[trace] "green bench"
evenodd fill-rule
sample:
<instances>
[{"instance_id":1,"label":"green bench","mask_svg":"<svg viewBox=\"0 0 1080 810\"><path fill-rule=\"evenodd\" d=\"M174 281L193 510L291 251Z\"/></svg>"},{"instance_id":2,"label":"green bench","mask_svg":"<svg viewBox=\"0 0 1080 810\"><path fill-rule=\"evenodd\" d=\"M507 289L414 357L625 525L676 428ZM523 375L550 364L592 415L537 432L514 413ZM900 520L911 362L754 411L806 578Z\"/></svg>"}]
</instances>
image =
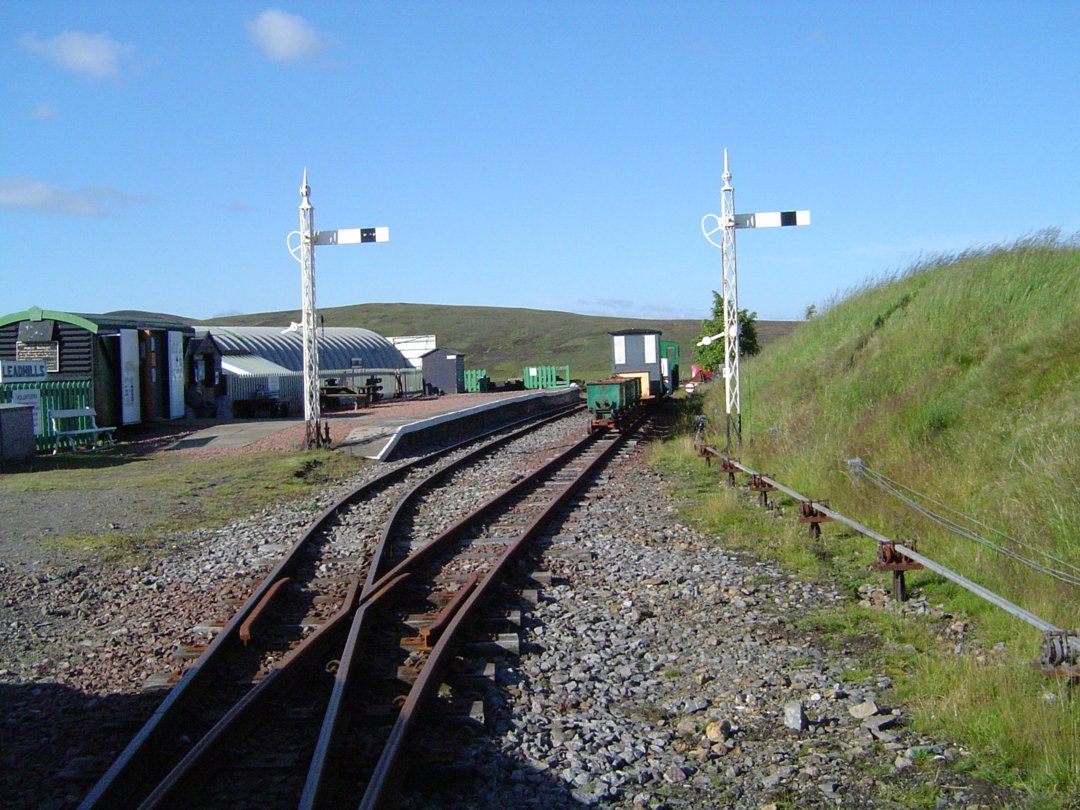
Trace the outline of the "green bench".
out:
<instances>
[{"instance_id":1,"label":"green bench","mask_svg":"<svg viewBox=\"0 0 1080 810\"><path fill-rule=\"evenodd\" d=\"M85 445L87 449L95 449L101 440L108 445L114 445L113 432L116 427L101 427L96 425L96 410L88 407L50 410L49 414L53 433L57 437L53 452L54 456L65 442L71 450L78 450L80 445Z\"/></svg>"}]
</instances>

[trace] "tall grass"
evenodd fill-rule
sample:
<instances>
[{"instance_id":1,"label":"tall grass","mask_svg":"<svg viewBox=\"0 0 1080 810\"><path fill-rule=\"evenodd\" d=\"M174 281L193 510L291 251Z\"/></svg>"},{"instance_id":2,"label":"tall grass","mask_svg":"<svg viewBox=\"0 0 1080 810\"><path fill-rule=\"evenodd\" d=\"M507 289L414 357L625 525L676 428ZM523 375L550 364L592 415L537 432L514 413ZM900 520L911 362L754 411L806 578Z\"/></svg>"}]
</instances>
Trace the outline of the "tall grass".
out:
<instances>
[{"instance_id":1,"label":"tall grass","mask_svg":"<svg viewBox=\"0 0 1080 810\"><path fill-rule=\"evenodd\" d=\"M885 475L1034 547L1077 565L1080 560L1080 333L1080 245L1040 237L1006 248L982 250L915 271L840 303L757 360L746 363L750 407L744 412L745 458L766 466L803 493L875 516L885 534L891 527L919 540L921 550L1064 627L1080 626L1077 588L1029 572L969 542L937 530L902 505L848 475L845 461L857 457Z\"/></svg>"},{"instance_id":2,"label":"tall grass","mask_svg":"<svg viewBox=\"0 0 1080 810\"><path fill-rule=\"evenodd\" d=\"M847 461L857 457L877 471L1026 545L1080 566L1080 239L1047 231L1006 246L978 248L959 255L924 260L905 273L863 287L744 364L742 461L900 541L917 540L920 551L1063 628L1080 628L1080 590L941 529L866 481L852 477ZM1006 652L976 669L966 657L930 657L910 674L903 687L927 724L938 726L985 753L1007 779L1059 796L1080 794L1079 703L1064 698L1048 710L1040 695L1049 688L1041 675L1023 669L1041 641L1036 631L929 572L917 572L907 582L936 602L946 600L949 611L973 615L984 648L1002 642ZM722 392L703 403L718 434L711 438L723 447ZM862 566L873 557L874 547L868 542Z\"/></svg>"}]
</instances>

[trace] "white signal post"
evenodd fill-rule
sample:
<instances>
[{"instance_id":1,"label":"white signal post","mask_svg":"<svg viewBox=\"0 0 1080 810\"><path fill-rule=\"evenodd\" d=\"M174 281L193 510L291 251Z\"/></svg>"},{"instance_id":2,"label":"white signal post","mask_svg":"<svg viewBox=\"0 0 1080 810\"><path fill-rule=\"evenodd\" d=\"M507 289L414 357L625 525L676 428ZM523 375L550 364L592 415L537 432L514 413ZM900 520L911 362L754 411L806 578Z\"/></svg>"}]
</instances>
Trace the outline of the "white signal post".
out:
<instances>
[{"instance_id":1,"label":"white signal post","mask_svg":"<svg viewBox=\"0 0 1080 810\"><path fill-rule=\"evenodd\" d=\"M732 175L729 169L727 148L724 148L723 184L721 195L721 215L707 214L701 221L702 232L710 244L722 250L724 329L722 335L724 339L724 371L727 444L730 449L733 432L741 445L741 400L739 370L739 319L735 233L736 229L810 225L810 212L806 210L741 214L734 213L734 190L731 184ZM721 336L716 335L701 342L706 345ZM719 244L713 238L720 231L722 238Z\"/></svg>"},{"instance_id":2,"label":"white signal post","mask_svg":"<svg viewBox=\"0 0 1080 810\"><path fill-rule=\"evenodd\" d=\"M313 210L309 197L310 191L305 168L300 192L300 230L291 232L285 240L289 251L301 265L303 362L305 407L305 449L320 448L326 441L320 430L321 413L318 375L319 371L316 332L314 249L316 245L341 245L389 241L389 227L357 228L315 232ZM294 236L298 237L298 245L291 244Z\"/></svg>"}]
</instances>

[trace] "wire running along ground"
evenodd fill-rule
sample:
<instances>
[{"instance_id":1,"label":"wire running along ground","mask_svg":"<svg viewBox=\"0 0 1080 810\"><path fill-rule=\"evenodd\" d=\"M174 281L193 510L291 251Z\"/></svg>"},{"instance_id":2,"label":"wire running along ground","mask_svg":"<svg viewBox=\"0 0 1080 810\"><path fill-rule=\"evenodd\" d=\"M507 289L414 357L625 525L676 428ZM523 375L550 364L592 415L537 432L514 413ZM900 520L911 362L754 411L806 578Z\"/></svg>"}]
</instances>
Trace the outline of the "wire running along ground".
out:
<instances>
[{"instance_id":1,"label":"wire running along ground","mask_svg":"<svg viewBox=\"0 0 1080 810\"><path fill-rule=\"evenodd\" d=\"M865 480L904 503L930 520L951 532L1004 555L1034 570L1076 587L1080 587L1080 567L1026 543L980 521L962 513L867 466L862 459L856 458L845 461L849 472L857 480ZM979 533L978 529L991 533L1035 554L1060 567L1038 562L998 543ZM949 515L937 513L925 504L929 504Z\"/></svg>"}]
</instances>

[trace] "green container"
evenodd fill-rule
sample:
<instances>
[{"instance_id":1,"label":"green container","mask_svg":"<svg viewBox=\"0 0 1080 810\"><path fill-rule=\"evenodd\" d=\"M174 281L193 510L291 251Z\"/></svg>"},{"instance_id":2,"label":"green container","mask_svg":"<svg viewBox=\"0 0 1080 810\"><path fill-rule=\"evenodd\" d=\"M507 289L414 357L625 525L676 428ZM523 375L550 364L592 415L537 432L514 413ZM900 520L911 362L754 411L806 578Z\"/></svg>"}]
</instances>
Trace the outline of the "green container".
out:
<instances>
[{"instance_id":1,"label":"green container","mask_svg":"<svg viewBox=\"0 0 1080 810\"><path fill-rule=\"evenodd\" d=\"M14 401L28 401L37 405L35 416L35 450L39 452L52 451L56 443L49 416L50 411L55 410L94 407L92 385L88 379L78 381L53 381L0 384L0 403L10 403ZM38 390L37 402L33 403L34 394L17 394L16 391L33 391Z\"/></svg>"},{"instance_id":2,"label":"green container","mask_svg":"<svg viewBox=\"0 0 1080 810\"><path fill-rule=\"evenodd\" d=\"M570 371L569 366L561 366L547 365L545 366L533 366L525 367L523 371L524 388L529 389L564 388L570 387Z\"/></svg>"},{"instance_id":3,"label":"green container","mask_svg":"<svg viewBox=\"0 0 1080 810\"><path fill-rule=\"evenodd\" d=\"M587 407L591 414L598 418L606 418L623 413L636 406L640 400L640 377L628 377L626 378L615 378L587 383Z\"/></svg>"}]
</instances>

